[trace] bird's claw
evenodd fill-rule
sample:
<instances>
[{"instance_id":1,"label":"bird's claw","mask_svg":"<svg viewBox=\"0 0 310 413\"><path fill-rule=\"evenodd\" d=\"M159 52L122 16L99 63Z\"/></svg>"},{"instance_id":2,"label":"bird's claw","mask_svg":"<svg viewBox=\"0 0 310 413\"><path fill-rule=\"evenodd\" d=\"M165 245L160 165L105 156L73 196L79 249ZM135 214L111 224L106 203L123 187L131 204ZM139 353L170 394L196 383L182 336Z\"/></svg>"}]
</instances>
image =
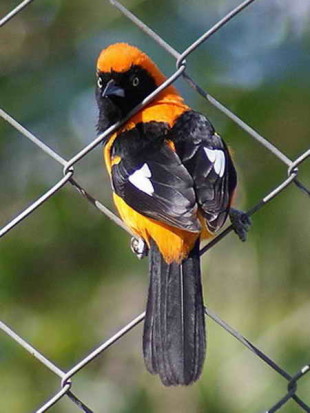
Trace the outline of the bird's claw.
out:
<instances>
[{"instance_id":1,"label":"bird's claw","mask_svg":"<svg viewBox=\"0 0 310 413\"><path fill-rule=\"evenodd\" d=\"M132 252L136 255L138 259L141 259L148 255L148 247L146 243L140 238L131 237L131 248Z\"/></svg>"},{"instance_id":2,"label":"bird's claw","mask_svg":"<svg viewBox=\"0 0 310 413\"><path fill-rule=\"evenodd\" d=\"M252 223L250 218L245 212L232 208L230 208L229 213L230 220L234 231L239 237L241 241L246 241L247 236L247 232L248 232Z\"/></svg>"}]
</instances>

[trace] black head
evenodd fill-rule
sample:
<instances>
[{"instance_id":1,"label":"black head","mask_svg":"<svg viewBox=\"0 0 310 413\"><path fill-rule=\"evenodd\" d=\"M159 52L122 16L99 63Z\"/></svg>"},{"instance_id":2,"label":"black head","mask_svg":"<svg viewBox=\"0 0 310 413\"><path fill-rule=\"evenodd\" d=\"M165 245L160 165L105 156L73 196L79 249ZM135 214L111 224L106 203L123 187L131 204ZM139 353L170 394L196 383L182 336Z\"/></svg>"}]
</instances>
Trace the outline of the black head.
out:
<instances>
[{"instance_id":1,"label":"black head","mask_svg":"<svg viewBox=\"0 0 310 413\"><path fill-rule=\"evenodd\" d=\"M147 70L137 65L132 65L129 70L122 72L117 72L113 70L109 72L97 72L96 98L99 110L99 118L97 128L98 132L102 132L110 126L123 118L136 106L140 103L152 92L157 88L155 80Z\"/></svg>"}]
</instances>

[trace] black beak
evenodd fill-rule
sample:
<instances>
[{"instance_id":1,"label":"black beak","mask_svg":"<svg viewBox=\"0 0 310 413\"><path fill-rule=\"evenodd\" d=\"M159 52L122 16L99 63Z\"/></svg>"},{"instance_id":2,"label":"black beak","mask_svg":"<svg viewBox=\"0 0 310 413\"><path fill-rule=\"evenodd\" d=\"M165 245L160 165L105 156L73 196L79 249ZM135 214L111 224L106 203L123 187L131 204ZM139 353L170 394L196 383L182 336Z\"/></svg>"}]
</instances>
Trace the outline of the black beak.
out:
<instances>
[{"instance_id":1,"label":"black beak","mask_svg":"<svg viewBox=\"0 0 310 413\"><path fill-rule=\"evenodd\" d=\"M117 84L114 79L111 79L107 84L102 93L102 98L106 97L111 96L125 97L125 92L123 88L122 88L118 85Z\"/></svg>"}]
</instances>

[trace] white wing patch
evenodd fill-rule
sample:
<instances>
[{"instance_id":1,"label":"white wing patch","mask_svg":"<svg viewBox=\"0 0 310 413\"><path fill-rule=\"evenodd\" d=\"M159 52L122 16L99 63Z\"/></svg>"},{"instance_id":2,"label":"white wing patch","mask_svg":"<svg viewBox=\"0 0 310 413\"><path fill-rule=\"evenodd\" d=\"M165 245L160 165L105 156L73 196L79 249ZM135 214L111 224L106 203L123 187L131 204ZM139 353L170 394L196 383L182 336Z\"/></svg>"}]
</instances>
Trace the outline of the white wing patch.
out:
<instances>
[{"instance_id":1,"label":"white wing patch","mask_svg":"<svg viewBox=\"0 0 310 413\"><path fill-rule=\"evenodd\" d=\"M152 195L154 192L154 188L149 178L151 177L151 172L147 164L145 162L142 167L129 176L129 180L135 187L149 195Z\"/></svg>"},{"instance_id":2,"label":"white wing patch","mask_svg":"<svg viewBox=\"0 0 310 413\"><path fill-rule=\"evenodd\" d=\"M225 167L225 156L223 151L221 150L215 149L211 149L204 147L204 150L208 158L213 165L215 173L219 175L220 178L224 175Z\"/></svg>"}]
</instances>

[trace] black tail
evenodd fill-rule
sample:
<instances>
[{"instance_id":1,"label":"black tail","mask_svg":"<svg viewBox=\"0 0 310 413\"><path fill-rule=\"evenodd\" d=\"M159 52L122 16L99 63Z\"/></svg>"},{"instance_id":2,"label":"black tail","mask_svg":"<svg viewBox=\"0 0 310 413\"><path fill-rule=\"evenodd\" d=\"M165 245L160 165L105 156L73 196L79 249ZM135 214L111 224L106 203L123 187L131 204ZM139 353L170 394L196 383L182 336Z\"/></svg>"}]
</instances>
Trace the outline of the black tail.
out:
<instances>
[{"instance_id":1,"label":"black tail","mask_svg":"<svg viewBox=\"0 0 310 413\"><path fill-rule=\"evenodd\" d=\"M150 282L143 337L143 349L146 368L153 374L159 374L162 382L165 386L176 385L187 385L196 381L201 373L205 357L206 344L204 311L200 270L199 245L199 239L188 257L181 264L173 263L167 265L154 242L151 245L149 262L150 276Z\"/></svg>"}]
</instances>

